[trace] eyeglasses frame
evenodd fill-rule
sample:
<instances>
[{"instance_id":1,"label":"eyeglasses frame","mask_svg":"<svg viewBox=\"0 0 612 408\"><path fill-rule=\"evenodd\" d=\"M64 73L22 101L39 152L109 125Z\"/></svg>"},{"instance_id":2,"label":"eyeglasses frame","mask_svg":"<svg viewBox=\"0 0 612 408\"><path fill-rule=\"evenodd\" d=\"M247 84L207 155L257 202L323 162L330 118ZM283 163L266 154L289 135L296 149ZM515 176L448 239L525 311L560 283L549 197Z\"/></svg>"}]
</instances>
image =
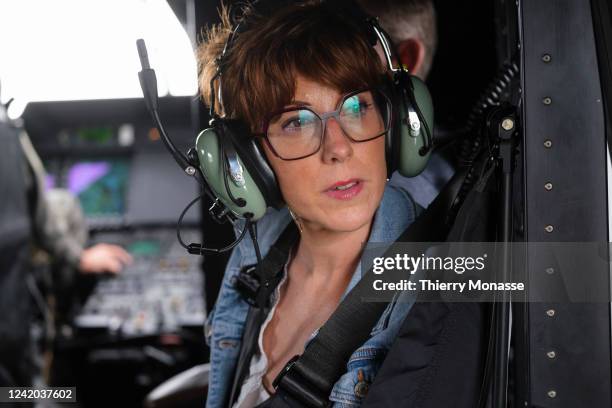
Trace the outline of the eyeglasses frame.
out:
<instances>
[{"instance_id":1,"label":"eyeglasses frame","mask_svg":"<svg viewBox=\"0 0 612 408\"><path fill-rule=\"evenodd\" d=\"M346 137L354 143L361 143L371 141L384 135L390 131L393 118L393 109L391 100L387 94L379 87L366 87L347 93L341 97L334 111L327 112L320 114L309 107L300 105L284 108L270 113L263 121L263 132L254 134L254 136L262 138L275 156L284 161L291 161L303 159L312 156L319 152L323 143L325 136L325 132L328 119L332 117L337 121ZM270 124L270 120L274 117L283 113L302 109L307 110L311 112L321 120L323 125L319 140L319 144L316 150L309 154L294 158L283 158L274 148L268 137L268 132ZM382 95L387 103L387 107L385 128L380 134L364 140L355 140L345 131L339 119L340 112L345 101L349 98L366 91L375 91Z\"/></svg>"}]
</instances>

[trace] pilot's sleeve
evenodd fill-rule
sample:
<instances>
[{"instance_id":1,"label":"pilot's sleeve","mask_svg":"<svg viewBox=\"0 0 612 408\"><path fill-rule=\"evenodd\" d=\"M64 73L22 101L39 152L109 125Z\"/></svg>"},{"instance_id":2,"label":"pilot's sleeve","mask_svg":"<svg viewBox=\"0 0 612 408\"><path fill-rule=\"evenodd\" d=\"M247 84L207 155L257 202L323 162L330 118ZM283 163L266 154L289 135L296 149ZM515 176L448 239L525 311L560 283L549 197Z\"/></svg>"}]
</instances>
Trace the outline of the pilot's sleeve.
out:
<instances>
[{"instance_id":1,"label":"pilot's sleeve","mask_svg":"<svg viewBox=\"0 0 612 408\"><path fill-rule=\"evenodd\" d=\"M81 233L71 234L70 229L62 228L62 220L58 212L65 212L60 199L51 201L45 192L45 171L41 161L32 144L26 132L20 132L20 142L27 164L26 175L28 182L28 196L30 203L30 210L33 221L33 232L36 239L36 243L53 257L64 262L73 267L77 267L83 250L84 241ZM81 228L85 228L84 221Z\"/></svg>"}]
</instances>

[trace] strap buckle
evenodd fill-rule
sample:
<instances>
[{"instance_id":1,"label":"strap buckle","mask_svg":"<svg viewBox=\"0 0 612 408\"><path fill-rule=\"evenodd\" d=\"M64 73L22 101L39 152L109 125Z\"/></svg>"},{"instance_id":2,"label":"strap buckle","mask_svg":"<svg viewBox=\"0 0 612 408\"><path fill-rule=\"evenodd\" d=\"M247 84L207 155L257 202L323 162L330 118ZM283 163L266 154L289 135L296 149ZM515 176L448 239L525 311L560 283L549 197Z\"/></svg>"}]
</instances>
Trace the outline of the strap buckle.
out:
<instances>
[{"instance_id":1,"label":"strap buckle","mask_svg":"<svg viewBox=\"0 0 612 408\"><path fill-rule=\"evenodd\" d=\"M270 301L270 296L280 280L280 275L276 275L261 282L261 276L256 272L258 265L250 265L243 268L236 279L235 286L238 291L246 302L251 306L259 308L268 308Z\"/></svg>"},{"instance_id":2,"label":"strap buckle","mask_svg":"<svg viewBox=\"0 0 612 408\"><path fill-rule=\"evenodd\" d=\"M322 392L303 375L297 365L300 355L295 355L284 367L273 381L273 385L278 394L284 394L294 399L304 406L310 408L326 408L331 406L328 396Z\"/></svg>"},{"instance_id":3,"label":"strap buckle","mask_svg":"<svg viewBox=\"0 0 612 408\"><path fill-rule=\"evenodd\" d=\"M256 265L250 265L243 268L238 275L235 284L236 289L242 296L245 301L251 306L256 307L258 306L257 301L261 285L258 278L255 273Z\"/></svg>"},{"instance_id":4,"label":"strap buckle","mask_svg":"<svg viewBox=\"0 0 612 408\"><path fill-rule=\"evenodd\" d=\"M285 376L292 368L295 363L299 359L300 355L295 355L295 356L291 358L279 373L275 379L274 380L272 384L275 389L277 389L282 380Z\"/></svg>"}]
</instances>

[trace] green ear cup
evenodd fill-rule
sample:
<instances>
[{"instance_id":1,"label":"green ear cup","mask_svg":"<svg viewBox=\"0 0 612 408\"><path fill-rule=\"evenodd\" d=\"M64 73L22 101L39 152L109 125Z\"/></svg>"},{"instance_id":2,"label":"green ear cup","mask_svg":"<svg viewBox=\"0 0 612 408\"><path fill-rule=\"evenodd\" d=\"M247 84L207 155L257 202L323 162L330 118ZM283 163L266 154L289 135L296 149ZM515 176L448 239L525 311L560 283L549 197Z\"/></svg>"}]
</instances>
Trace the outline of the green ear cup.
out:
<instances>
[{"instance_id":1,"label":"green ear cup","mask_svg":"<svg viewBox=\"0 0 612 408\"><path fill-rule=\"evenodd\" d=\"M400 137L400 156L398 166L398 170L404 177L414 177L421 173L425 167L429 158L431 151L430 149L423 157L419 152L424 145L425 136L427 131L433 132L433 106L431 96L424 82L415 76L410 76L413 88L414 99L423 117L427 123L427 127L422 124L416 135L411 132L408 107L401 107L400 112L401 128Z\"/></svg>"},{"instance_id":2,"label":"green ear cup","mask_svg":"<svg viewBox=\"0 0 612 408\"><path fill-rule=\"evenodd\" d=\"M257 220L265 214L266 210L266 202L261 192L239 157L238 162L242 170L243 179L235 182L227 171L227 180L231 193L236 199L241 198L245 200L247 205L240 207L231 200L227 192L224 180L223 162L221 159L221 151L217 134L212 128L201 131L196 140L196 149L199 160L201 170L205 179L215 194L224 205L237 216L244 219L246 214L251 213L253 221Z\"/></svg>"}]
</instances>

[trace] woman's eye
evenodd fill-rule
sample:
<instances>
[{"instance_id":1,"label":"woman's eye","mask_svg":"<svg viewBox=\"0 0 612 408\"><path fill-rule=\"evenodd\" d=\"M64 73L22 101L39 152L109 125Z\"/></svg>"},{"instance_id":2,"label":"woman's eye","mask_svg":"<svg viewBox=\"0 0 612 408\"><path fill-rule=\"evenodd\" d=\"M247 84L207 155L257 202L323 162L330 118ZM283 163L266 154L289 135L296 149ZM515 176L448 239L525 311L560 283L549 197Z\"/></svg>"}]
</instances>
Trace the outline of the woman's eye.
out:
<instances>
[{"instance_id":1,"label":"woman's eye","mask_svg":"<svg viewBox=\"0 0 612 408\"><path fill-rule=\"evenodd\" d=\"M372 106L371 102L355 100L350 99L345 103L343 111L344 115L360 116L365 114Z\"/></svg>"},{"instance_id":2,"label":"woman's eye","mask_svg":"<svg viewBox=\"0 0 612 408\"><path fill-rule=\"evenodd\" d=\"M287 120L283 126L283 129L291 130L292 129L299 128L301 125L302 124L299 118L295 118L293 119Z\"/></svg>"},{"instance_id":3,"label":"woman's eye","mask_svg":"<svg viewBox=\"0 0 612 408\"><path fill-rule=\"evenodd\" d=\"M359 106L359 110L360 112L364 112L368 110L369 110L372 105L371 103L365 102L360 102Z\"/></svg>"},{"instance_id":4,"label":"woman's eye","mask_svg":"<svg viewBox=\"0 0 612 408\"><path fill-rule=\"evenodd\" d=\"M289 118L283 123L282 128L288 131L294 131L304 127L313 125L314 119L312 115L304 114L300 114L300 115Z\"/></svg>"}]
</instances>

